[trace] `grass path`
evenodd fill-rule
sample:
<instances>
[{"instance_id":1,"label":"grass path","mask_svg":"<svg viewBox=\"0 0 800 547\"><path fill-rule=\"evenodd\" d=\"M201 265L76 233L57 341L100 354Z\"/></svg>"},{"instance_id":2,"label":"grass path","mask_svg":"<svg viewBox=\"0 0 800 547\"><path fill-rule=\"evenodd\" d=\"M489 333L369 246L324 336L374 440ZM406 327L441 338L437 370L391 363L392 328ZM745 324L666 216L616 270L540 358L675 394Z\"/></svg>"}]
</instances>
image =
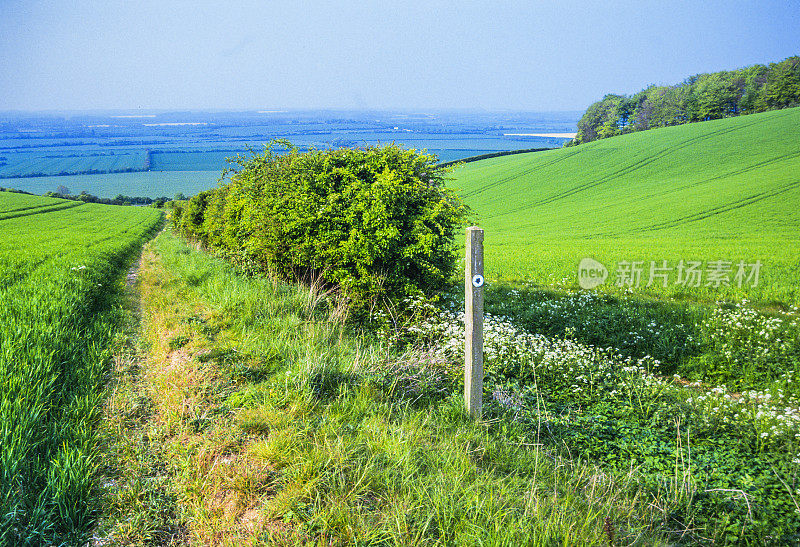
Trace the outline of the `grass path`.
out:
<instances>
[{"instance_id":1,"label":"grass path","mask_svg":"<svg viewBox=\"0 0 800 547\"><path fill-rule=\"evenodd\" d=\"M141 373L147 358L147 351L142 335L142 301L139 289L139 279L142 261L141 256L129 270L125 282L125 316L127 320L121 337L116 344L107 400L103 412L105 466L101 469L105 509L99 524L93 535L91 545L96 546L112 544L181 545L187 544L186 528L180 514L176 492L172 485L173 478L165 463L166 456L161 449L152 413L154 402L146 387L146 380Z\"/></svg>"}]
</instances>

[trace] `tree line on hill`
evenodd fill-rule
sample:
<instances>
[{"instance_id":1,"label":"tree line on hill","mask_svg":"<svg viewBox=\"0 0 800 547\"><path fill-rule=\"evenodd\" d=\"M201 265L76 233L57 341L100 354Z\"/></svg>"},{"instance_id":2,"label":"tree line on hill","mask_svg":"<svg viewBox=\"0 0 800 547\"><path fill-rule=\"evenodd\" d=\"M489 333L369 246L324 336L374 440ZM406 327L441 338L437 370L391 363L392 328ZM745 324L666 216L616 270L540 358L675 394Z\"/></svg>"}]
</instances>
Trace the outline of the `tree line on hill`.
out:
<instances>
[{"instance_id":1,"label":"tree line on hill","mask_svg":"<svg viewBox=\"0 0 800 547\"><path fill-rule=\"evenodd\" d=\"M62 185L57 188L57 191L49 191L42 196L91 203L97 203L109 205L124 205L128 206L133 205L141 206L148 205L157 208L163 208L165 204L173 200L178 201L189 199L182 192L178 192L173 198L162 196L154 198L137 196L128 196L119 194L114 198L101 198L84 191L77 195L72 194L68 188ZM30 195L38 195L31 192L15 188L10 188L0 187L0 192L16 193Z\"/></svg>"},{"instance_id":2,"label":"tree line on hill","mask_svg":"<svg viewBox=\"0 0 800 547\"><path fill-rule=\"evenodd\" d=\"M759 64L736 70L694 75L674 86L660 86L652 85L633 95L608 94L588 108L578 123L577 136L567 146L575 145L631 132L772 110L800 105L800 56L793 56L777 63L771 63L767 66Z\"/></svg>"},{"instance_id":3,"label":"tree line on hill","mask_svg":"<svg viewBox=\"0 0 800 547\"><path fill-rule=\"evenodd\" d=\"M165 196L155 198L136 196L128 196L119 194L114 198L101 198L83 191L79 194L73 195L68 192L55 192L49 191L44 196L83 202L88 203L97 203L109 205L136 205L140 206L149 205L157 208L161 208L172 199ZM182 193L180 196L185 198Z\"/></svg>"}]
</instances>

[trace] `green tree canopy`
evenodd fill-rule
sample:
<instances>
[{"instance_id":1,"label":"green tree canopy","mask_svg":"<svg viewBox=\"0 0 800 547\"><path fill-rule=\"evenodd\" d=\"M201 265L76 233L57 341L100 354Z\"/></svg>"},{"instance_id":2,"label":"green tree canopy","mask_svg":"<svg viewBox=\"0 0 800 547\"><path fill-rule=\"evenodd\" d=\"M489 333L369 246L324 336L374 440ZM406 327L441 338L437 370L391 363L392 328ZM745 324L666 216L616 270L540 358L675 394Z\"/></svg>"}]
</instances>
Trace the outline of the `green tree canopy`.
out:
<instances>
[{"instance_id":1,"label":"green tree canopy","mask_svg":"<svg viewBox=\"0 0 800 547\"><path fill-rule=\"evenodd\" d=\"M768 66L756 65L737 70L694 75L673 86L651 86L631 96L612 94L605 95L603 99L590 105L578 123L578 131L571 145L578 144L625 133L691 122L701 121L800 105L800 56L794 56Z\"/></svg>"}]
</instances>

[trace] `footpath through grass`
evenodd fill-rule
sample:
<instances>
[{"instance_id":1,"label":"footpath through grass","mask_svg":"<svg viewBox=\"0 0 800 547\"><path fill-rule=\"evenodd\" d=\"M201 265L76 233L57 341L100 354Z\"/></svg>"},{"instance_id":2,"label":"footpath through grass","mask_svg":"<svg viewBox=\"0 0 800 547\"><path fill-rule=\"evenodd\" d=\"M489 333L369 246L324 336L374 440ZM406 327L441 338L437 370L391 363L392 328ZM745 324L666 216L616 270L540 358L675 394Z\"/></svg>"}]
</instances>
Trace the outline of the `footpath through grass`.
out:
<instances>
[{"instance_id":1,"label":"footpath through grass","mask_svg":"<svg viewBox=\"0 0 800 547\"><path fill-rule=\"evenodd\" d=\"M610 474L530 438L530 430L499 415L477 423L464 416L457 369L430 347L407 345L403 351L383 341L355 335L342 325L341 307L321 292L239 275L230 265L187 246L169 233L163 233L145 249L140 277L145 360L129 361L109 403L109 420L116 439L109 460L121 462L111 473L117 482L103 529L104 536L122 544L187 539L190 543L241 544L503 545L660 544L678 526L669 519L673 501L666 493L656 505L639 488L635 472Z\"/></svg>"}]
</instances>

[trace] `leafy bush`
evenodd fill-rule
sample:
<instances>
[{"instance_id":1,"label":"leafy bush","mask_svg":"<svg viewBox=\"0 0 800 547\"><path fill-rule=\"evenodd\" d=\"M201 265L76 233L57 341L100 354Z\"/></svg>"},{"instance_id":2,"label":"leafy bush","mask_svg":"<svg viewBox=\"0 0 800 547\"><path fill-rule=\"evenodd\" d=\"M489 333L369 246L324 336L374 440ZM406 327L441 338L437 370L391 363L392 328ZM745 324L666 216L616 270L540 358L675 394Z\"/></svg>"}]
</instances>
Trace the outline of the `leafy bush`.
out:
<instances>
[{"instance_id":1,"label":"leafy bush","mask_svg":"<svg viewBox=\"0 0 800 547\"><path fill-rule=\"evenodd\" d=\"M448 170L436 165L436 157L402 149L396 145L300 153L294 148L281 155L274 153L270 144L263 154L236 158L230 182L214 190L202 193L173 209L173 225L182 234L240 260L255 262L261 269L284 279L322 279L325 284L339 288L356 308L365 309L371 305L401 302L405 297L441 288L453 272L456 261L454 246L455 231L466 221L467 207L443 184Z\"/></svg>"}]
</instances>

